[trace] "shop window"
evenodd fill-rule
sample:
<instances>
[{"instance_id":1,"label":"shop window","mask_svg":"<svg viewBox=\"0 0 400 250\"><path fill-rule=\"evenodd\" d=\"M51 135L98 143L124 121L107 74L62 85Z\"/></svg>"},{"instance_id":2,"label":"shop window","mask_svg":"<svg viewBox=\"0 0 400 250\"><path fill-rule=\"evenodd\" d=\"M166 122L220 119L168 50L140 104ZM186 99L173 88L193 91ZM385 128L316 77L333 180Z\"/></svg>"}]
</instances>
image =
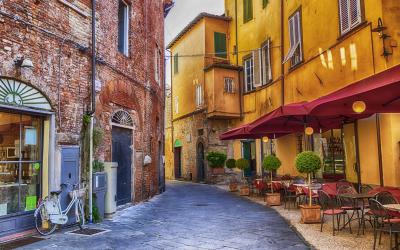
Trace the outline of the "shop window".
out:
<instances>
[{"instance_id":1,"label":"shop window","mask_svg":"<svg viewBox=\"0 0 400 250\"><path fill-rule=\"evenodd\" d=\"M345 162L344 149L341 135L342 131L339 129L334 129L321 134L321 144L323 160L323 171L324 175L329 175L345 177Z\"/></svg>"},{"instance_id":2,"label":"shop window","mask_svg":"<svg viewBox=\"0 0 400 250\"><path fill-rule=\"evenodd\" d=\"M291 61L291 65L292 67L302 62L303 55L302 54L302 42L301 23L300 10L298 10L290 17L289 22L289 27L290 47L289 51L284 60L284 63L288 61L289 60Z\"/></svg>"},{"instance_id":3,"label":"shop window","mask_svg":"<svg viewBox=\"0 0 400 250\"><path fill-rule=\"evenodd\" d=\"M1 123L0 130L0 217L22 212L33 211L40 196L40 187L42 160L42 135L43 121L41 118L32 116L0 112L0 119Z\"/></svg>"},{"instance_id":4,"label":"shop window","mask_svg":"<svg viewBox=\"0 0 400 250\"><path fill-rule=\"evenodd\" d=\"M234 82L233 78L227 77L225 77L224 80L224 92L227 93L232 93L236 92L234 90Z\"/></svg>"},{"instance_id":5,"label":"shop window","mask_svg":"<svg viewBox=\"0 0 400 250\"><path fill-rule=\"evenodd\" d=\"M248 92L253 90L254 88L254 61L252 56L250 56L250 57L244 60L244 66L245 70L244 74L245 80L245 88L244 92Z\"/></svg>"},{"instance_id":6,"label":"shop window","mask_svg":"<svg viewBox=\"0 0 400 250\"><path fill-rule=\"evenodd\" d=\"M339 0L339 9L340 27L341 33L342 35L348 32L362 22L361 5L360 0Z\"/></svg>"},{"instance_id":7,"label":"shop window","mask_svg":"<svg viewBox=\"0 0 400 250\"><path fill-rule=\"evenodd\" d=\"M243 11L244 23L245 23L253 19L253 1L251 0L243 0Z\"/></svg>"},{"instance_id":8,"label":"shop window","mask_svg":"<svg viewBox=\"0 0 400 250\"><path fill-rule=\"evenodd\" d=\"M119 1L118 18L118 50L126 56L130 55L129 54L129 6L125 1L121 0Z\"/></svg>"},{"instance_id":9,"label":"shop window","mask_svg":"<svg viewBox=\"0 0 400 250\"><path fill-rule=\"evenodd\" d=\"M218 57L223 58L227 58L227 49L226 38L226 34L217 32L214 32L214 42L215 56Z\"/></svg>"}]
</instances>

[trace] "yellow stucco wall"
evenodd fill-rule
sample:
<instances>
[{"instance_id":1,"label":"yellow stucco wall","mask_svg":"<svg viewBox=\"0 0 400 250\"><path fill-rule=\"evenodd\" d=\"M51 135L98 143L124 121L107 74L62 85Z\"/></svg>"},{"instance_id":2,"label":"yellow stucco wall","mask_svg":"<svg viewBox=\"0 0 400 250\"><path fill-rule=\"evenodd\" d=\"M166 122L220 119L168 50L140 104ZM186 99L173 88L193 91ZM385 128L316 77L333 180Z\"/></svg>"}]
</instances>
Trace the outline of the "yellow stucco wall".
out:
<instances>
[{"instance_id":1,"label":"yellow stucco wall","mask_svg":"<svg viewBox=\"0 0 400 250\"><path fill-rule=\"evenodd\" d=\"M280 37L282 31L284 35L284 55L288 53L289 45L288 18L299 8L301 12L303 63L294 69L290 69L290 63L284 63L284 94L285 104L297 102L305 100L310 101L344 87L357 81L392 67L400 63L400 46L386 48L394 54L386 58L381 56L383 50L382 41L378 34L370 31L377 26L378 17L382 18L384 24L387 28L386 33L392 36L390 44L397 45L400 41L400 1L392 0L362 1L364 6L363 11L364 21L357 29L344 36L340 35L339 24L338 1L297 0L287 1L270 1L266 8L262 8L262 1L253 0L253 20L243 24L243 0L237 0L237 19L235 15L235 0L225 0L225 14L231 17L229 40L229 46L232 52L234 47L238 43L238 58L231 56L230 60L232 64L236 63L236 59L241 66L243 58L269 38L272 42L271 56L273 83L267 87L260 88L243 96L243 104L244 116L242 120L233 122L237 126L251 122L281 105L281 58L280 49L281 41ZM392 186L400 186L399 159L399 146L400 136L399 115L389 115L381 115L381 128L384 176L385 185ZM378 160L375 117L359 121L359 137L362 181L371 184L379 184ZM277 140L277 154L281 159L283 164L278 173L298 175L294 167L294 159L296 155L296 138L292 136L286 136ZM356 182L357 177L353 167L355 162L354 141L354 129L353 124L344 125L344 142L346 150L346 171L348 180ZM239 142L234 143L234 154L236 158L241 158L241 147ZM283 6L283 30L281 28L281 2ZM238 22L238 38L236 42L235 23Z\"/></svg>"}]
</instances>

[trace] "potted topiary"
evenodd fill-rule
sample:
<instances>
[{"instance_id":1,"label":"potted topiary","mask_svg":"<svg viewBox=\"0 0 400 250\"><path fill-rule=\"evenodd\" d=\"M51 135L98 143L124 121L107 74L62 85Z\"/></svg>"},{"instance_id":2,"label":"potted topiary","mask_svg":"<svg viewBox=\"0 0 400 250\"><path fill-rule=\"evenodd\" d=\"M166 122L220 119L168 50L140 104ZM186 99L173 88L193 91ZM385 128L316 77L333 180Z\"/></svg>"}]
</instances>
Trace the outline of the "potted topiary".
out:
<instances>
[{"instance_id":1,"label":"potted topiary","mask_svg":"<svg viewBox=\"0 0 400 250\"><path fill-rule=\"evenodd\" d=\"M277 206L281 205L281 198L280 193L274 193L272 179L273 181L273 171L277 170L281 165L281 160L280 162L279 158L274 155L269 155L263 159L263 165L264 169L270 172L271 184L270 182L271 188L271 193L267 193L266 196L266 203L271 206Z\"/></svg>"},{"instance_id":2,"label":"potted topiary","mask_svg":"<svg viewBox=\"0 0 400 250\"><path fill-rule=\"evenodd\" d=\"M212 173L215 174L223 174L225 173L224 169L224 165L227 158L226 154L220 152L214 151L212 151L207 154L206 158L209 163L210 168L212 169Z\"/></svg>"},{"instance_id":3,"label":"potted topiary","mask_svg":"<svg viewBox=\"0 0 400 250\"><path fill-rule=\"evenodd\" d=\"M236 177L232 176L230 179L229 184L229 188L231 192L236 192L238 189L238 185ZM225 164L228 169L232 169L236 167L236 160L234 159L228 159Z\"/></svg>"},{"instance_id":4,"label":"potted topiary","mask_svg":"<svg viewBox=\"0 0 400 250\"><path fill-rule=\"evenodd\" d=\"M249 168L250 165L248 160L246 159L241 158L241 159L236 160L236 165L235 163L236 168L241 169L242 171L243 180L245 180L244 175L244 171ZM240 195L245 196L251 195L250 194L250 189L247 183L243 183L240 187Z\"/></svg>"},{"instance_id":5,"label":"potted topiary","mask_svg":"<svg viewBox=\"0 0 400 250\"><path fill-rule=\"evenodd\" d=\"M318 205L313 205L312 202L311 178L311 173L315 172L321 168L321 160L318 155L311 151L306 151L297 155L295 163L297 170L301 173L306 173L308 177L309 202L308 205L300 205L301 213L301 223L320 223L321 218L320 209L321 207Z\"/></svg>"}]
</instances>

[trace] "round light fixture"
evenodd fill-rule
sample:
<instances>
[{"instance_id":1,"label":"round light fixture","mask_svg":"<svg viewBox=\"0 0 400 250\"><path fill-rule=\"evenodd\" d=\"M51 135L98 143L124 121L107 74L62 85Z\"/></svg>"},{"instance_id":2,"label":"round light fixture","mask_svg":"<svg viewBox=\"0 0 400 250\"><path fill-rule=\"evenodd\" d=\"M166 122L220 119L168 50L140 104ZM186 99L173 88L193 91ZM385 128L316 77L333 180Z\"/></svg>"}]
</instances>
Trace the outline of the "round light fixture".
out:
<instances>
[{"instance_id":1,"label":"round light fixture","mask_svg":"<svg viewBox=\"0 0 400 250\"><path fill-rule=\"evenodd\" d=\"M263 142L266 143L270 140L269 139L268 137L263 137Z\"/></svg>"},{"instance_id":2,"label":"round light fixture","mask_svg":"<svg viewBox=\"0 0 400 250\"><path fill-rule=\"evenodd\" d=\"M306 127L305 130L305 134L310 136L311 135L314 133L314 129L311 127Z\"/></svg>"},{"instance_id":3,"label":"round light fixture","mask_svg":"<svg viewBox=\"0 0 400 250\"><path fill-rule=\"evenodd\" d=\"M366 109L366 105L364 101L355 101L352 106L353 111L359 114L364 112Z\"/></svg>"}]
</instances>

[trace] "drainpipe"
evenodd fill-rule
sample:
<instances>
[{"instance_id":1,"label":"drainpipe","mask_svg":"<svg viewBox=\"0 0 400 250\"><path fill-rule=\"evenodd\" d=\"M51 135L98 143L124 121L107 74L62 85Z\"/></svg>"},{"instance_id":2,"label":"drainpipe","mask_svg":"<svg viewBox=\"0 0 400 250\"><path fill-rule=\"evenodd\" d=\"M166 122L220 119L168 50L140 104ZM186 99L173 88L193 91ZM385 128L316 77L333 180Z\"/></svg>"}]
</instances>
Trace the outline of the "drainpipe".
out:
<instances>
[{"instance_id":1,"label":"drainpipe","mask_svg":"<svg viewBox=\"0 0 400 250\"><path fill-rule=\"evenodd\" d=\"M285 98L284 93L285 95L284 72L284 62L283 64L284 58L284 17L284 2L285 1L281 0L281 41L281 105L284 106L285 102Z\"/></svg>"},{"instance_id":2,"label":"drainpipe","mask_svg":"<svg viewBox=\"0 0 400 250\"><path fill-rule=\"evenodd\" d=\"M92 214L93 209L92 205L93 199L93 187L92 183L93 173L93 135L94 115L96 107L95 98L95 92L96 70L96 0L92 0L92 36L91 40L92 44L92 58L91 63L92 68L91 77L92 77L91 82L91 109L86 113L91 116L90 122L89 143L89 222L92 223L93 221L93 212Z\"/></svg>"},{"instance_id":3,"label":"drainpipe","mask_svg":"<svg viewBox=\"0 0 400 250\"><path fill-rule=\"evenodd\" d=\"M238 43L238 15L237 4L237 0L235 0L235 42L236 52L235 50L236 58L236 66L239 66L239 55L238 50L239 52ZM238 78L239 96L240 114L240 119L243 119L243 103L242 96L243 98L242 87L240 71L238 71Z\"/></svg>"}]
</instances>

